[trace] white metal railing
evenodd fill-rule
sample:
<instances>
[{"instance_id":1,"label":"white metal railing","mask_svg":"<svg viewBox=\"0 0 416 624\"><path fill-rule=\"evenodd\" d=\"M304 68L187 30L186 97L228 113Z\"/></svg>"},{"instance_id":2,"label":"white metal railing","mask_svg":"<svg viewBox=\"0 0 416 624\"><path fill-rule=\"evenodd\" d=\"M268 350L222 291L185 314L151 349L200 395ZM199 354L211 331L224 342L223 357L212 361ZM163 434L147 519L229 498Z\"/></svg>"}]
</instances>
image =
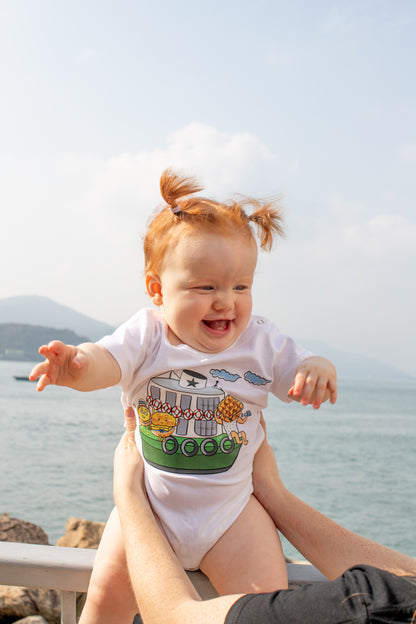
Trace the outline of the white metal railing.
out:
<instances>
[{"instance_id":1,"label":"white metal railing","mask_svg":"<svg viewBox=\"0 0 416 624\"><path fill-rule=\"evenodd\" d=\"M61 595L61 624L76 624L76 592L86 592L89 582L96 551L92 549L74 548L6 542L0 542L0 585L10 585L26 587L57 589ZM289 580L296 582L314 582L327 579L318 570L309 564L294 564L288 563L288 570ZM200 595L204 599L209 599L217 595L209 580L199 571L187 573L189 577Z\"/></svg>"}]
</instances>

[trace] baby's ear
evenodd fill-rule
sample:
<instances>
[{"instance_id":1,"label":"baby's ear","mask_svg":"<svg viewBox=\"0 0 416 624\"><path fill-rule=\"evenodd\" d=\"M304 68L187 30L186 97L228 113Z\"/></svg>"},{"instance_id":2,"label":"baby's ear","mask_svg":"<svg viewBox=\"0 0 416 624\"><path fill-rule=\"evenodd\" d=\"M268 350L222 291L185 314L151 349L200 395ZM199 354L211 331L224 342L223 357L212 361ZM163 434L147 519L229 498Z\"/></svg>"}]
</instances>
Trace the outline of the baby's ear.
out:
<instances>
[{"instance_id":1,"label":"baby's ear","mask_svg":"<svg viewBox=\"0 0 416 624\"><path fill-rule=\"evenodd\" d=\"M161 284L159 277L155 275L151 274L146 274L146 286L147 292L153 303L157 306L161 306L163 303Z\"/></svg>"}]
</instances>

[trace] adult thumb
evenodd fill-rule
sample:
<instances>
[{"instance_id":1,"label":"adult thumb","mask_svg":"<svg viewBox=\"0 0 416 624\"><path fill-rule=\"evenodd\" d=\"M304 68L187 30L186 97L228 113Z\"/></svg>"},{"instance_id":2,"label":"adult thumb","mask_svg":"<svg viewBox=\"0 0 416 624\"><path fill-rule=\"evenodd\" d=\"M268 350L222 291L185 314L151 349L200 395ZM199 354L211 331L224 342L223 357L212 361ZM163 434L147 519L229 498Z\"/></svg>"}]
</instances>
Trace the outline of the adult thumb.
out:
<instances>
[{"instance_id":1,"label":"adult thumb","mask_svg":"<svg viewBox=\"0 0 416 624\"><path fill-rule=\"evenodd\" d=\"M135 432L136 428L136 417L134 409L132 406L128 406L130 407L125 408L125 428L127 433L130 434Z\"/></svg>"}]
</instances>

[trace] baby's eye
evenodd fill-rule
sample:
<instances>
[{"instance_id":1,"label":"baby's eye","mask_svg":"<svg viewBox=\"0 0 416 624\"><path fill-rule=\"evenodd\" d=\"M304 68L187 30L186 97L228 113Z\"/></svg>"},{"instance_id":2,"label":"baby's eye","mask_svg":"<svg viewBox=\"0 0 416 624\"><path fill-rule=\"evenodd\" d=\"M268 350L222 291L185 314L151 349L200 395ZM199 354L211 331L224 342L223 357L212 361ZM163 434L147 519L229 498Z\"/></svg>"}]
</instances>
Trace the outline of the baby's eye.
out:
<instances>
[{"instance_id":1,"label":"baby's eye","mask_svg":"<svg viewBox=\"0 0 416 624\"><path fill-rule=\"evenodd\" d=\"M210 291L214 289L214 287L209 285L203 285L205 286L201 286L200 289L203 290Z\"/></svg>"},{"instance_id":2,"label":"baby's eye","mask_svg":"<svg viewBox=\"0 0 416 624\"><path fill-rule=\"evenodd\" d=\"M238 291L243 291L247 289L247 286L243 285L238 285L233 288Z\"/></svg>"}]
</instances>

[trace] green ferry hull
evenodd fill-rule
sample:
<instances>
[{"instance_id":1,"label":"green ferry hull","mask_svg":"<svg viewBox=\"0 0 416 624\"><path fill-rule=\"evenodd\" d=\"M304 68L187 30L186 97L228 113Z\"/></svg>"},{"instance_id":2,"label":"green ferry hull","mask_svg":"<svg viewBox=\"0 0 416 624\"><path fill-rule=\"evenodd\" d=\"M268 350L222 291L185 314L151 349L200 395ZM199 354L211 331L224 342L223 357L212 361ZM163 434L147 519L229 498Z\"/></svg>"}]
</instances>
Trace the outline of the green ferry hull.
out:
<instances>
[{"instance_id":1,"label":"green ferry hull","mask_svg":"<svg viewBox=\"0 0 416 624\"><path fill-rule=\"evenodd\" d=\"M170 472L193 474L213 474L227 471L234 463L240 450L241 445L228 438L227 434L223 434L210 438L188 438L177 436L170 436L161 440L151 432L146 431L147 427L141 426L141 432L143 456L148 463L162 470Z\"/></svg>"}]
</instances>

